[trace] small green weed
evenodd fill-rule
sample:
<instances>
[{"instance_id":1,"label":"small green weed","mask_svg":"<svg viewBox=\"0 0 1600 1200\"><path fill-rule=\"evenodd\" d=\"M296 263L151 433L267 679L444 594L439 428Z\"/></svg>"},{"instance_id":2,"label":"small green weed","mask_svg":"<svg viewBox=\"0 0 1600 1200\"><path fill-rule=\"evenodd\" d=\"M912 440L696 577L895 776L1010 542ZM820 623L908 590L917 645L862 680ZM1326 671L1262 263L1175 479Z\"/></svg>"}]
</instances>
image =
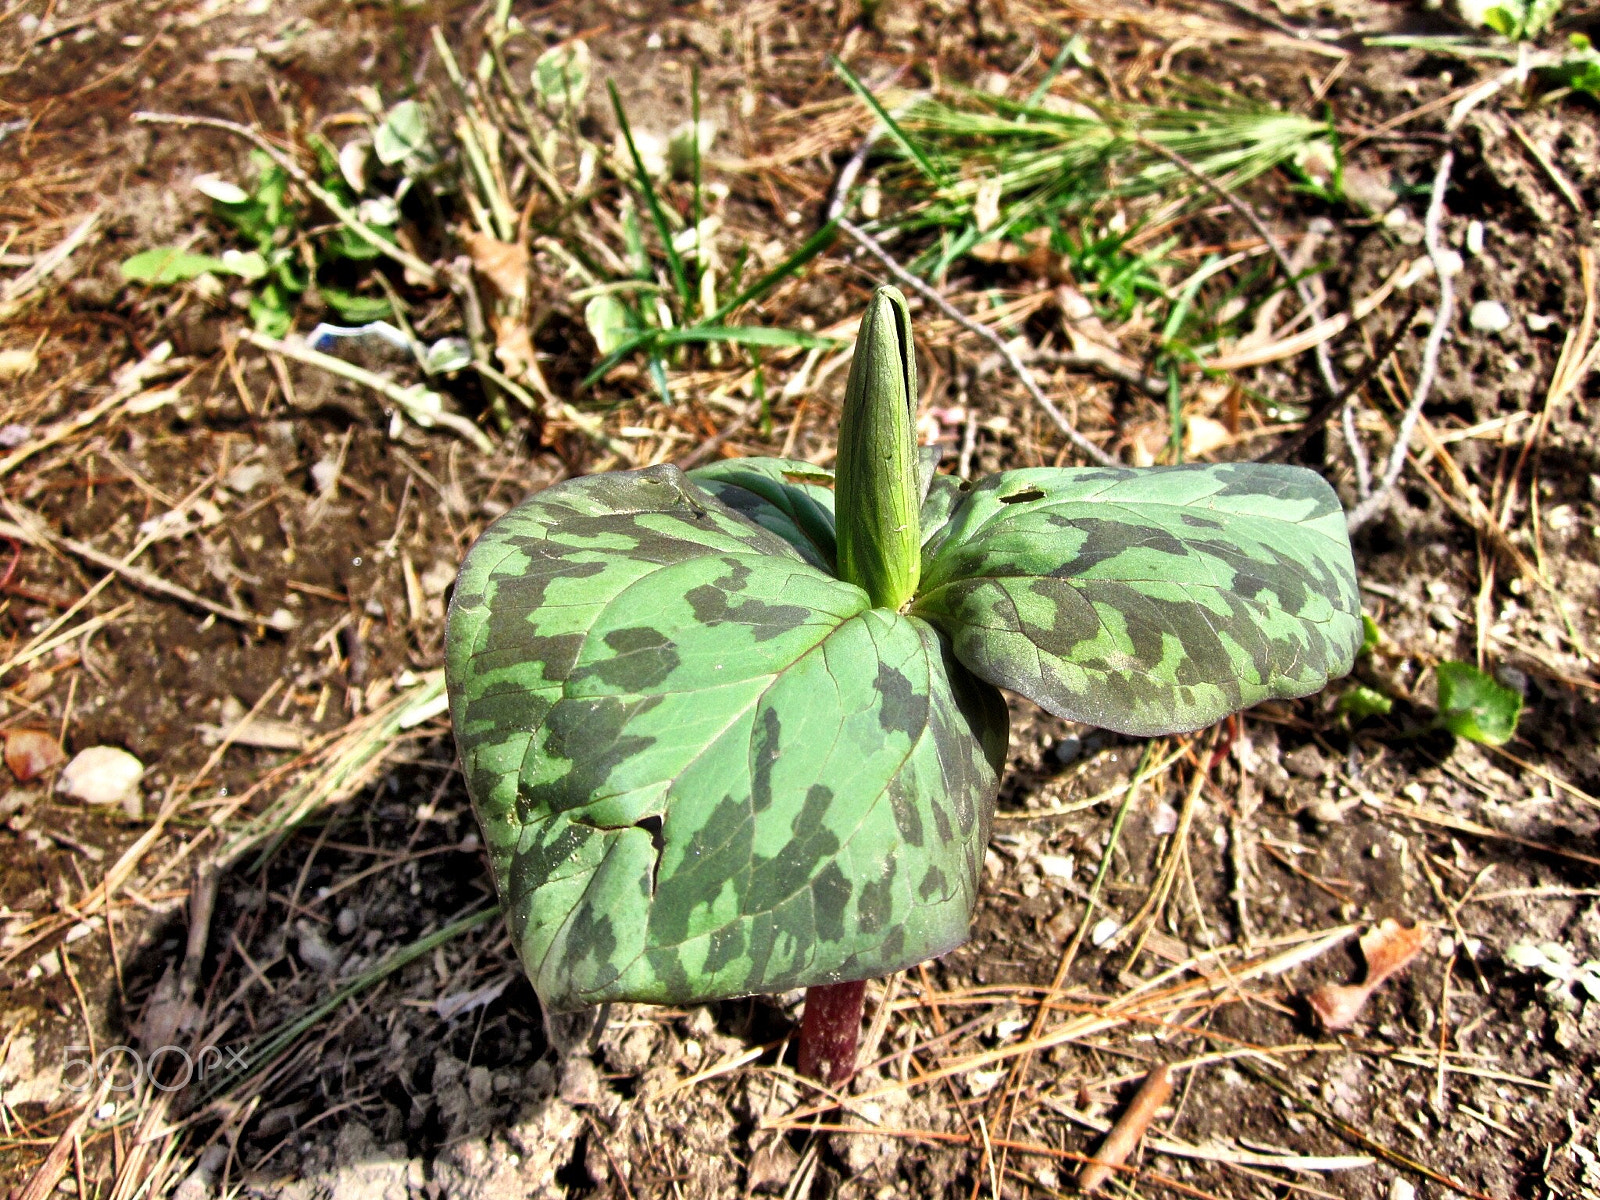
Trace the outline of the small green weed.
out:
<instances>
[{"instance_id":1,"label":"small green weed","mask_svg":"<svg viewBox=\"0 0 1600 1200\"><path fill-rule=\"evenodd\" d=\"M1494 746L1502 745L1514 735L1523 707L1523 697L1519 692L1466 663L1449 661L1439 663L1436 669L1438 689L1438 727L1468 740Z\"/></svg>"},{"instance_id":2,"label":"small green weed","mask_svg":"<svg viewBox=\"0 0 1600 1200\"><path fill-rule=\"evenodd\" d=\"M321 213L293 197L287 171L259 149L248 157L254 177L242 185L213 175L199 176L193 185L211 200L213 213L237 242L217 256L195 253L178 246L155 247L131 256L120 267L125 279L155 287L208 278L234 276L249 288L248 312L255 330L280 338L291 328L297 306L314 283L325 304L342 320L360 324L390 315L387 299L360 293L382 251L339 220L314 226ZM416 101L403 101L387 112L374 113L371 137L354 142L342 152L318 134L309 139L323 190L381 237L392 242L400 220L400 206L416 175L430 166L426 113ZM369 168L369 158L377 158L378 169Z\"/></svg>"},{"instance_id":3,"label":"small green weed","mask_svg":"<svg viewBox=\"0 0 1600 1200\"><path fill-rule=\"evenodd\" d=\"M1489 27L1501 35L1516 41L1530 40L1539 36L1558 14L1563 4L1563 0L1461 0L1460 9L1463 17L1471 24Z\"/></svg>"}]
</instances>

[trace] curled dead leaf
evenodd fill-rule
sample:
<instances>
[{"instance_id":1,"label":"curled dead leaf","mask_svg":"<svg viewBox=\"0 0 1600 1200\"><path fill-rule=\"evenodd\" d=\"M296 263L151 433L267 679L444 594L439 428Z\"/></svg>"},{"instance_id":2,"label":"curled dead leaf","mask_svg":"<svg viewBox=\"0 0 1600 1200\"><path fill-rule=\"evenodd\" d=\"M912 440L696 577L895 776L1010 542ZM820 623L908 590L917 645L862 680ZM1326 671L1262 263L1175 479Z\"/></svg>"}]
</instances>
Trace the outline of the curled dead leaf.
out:
<instances>
[{"instance_id":1,"label":"curled dead leaf","mask_svg":"<svg viewBox=\"0 0 1600 1200\"><path fill-rule=\"evenodd\" d=\"M1371 994L1387 979L1407 966L1423 948L1427 940L1427 931L1421 926L1406 927L1391 919L1385 919L1362 936L1360 944L1366 964L1366 979L1359 985L1322 985L1307 996L1307 1002L1324 1028L1331 1032L1348 1028L1359 1016Z\"/></svg>"},{"instance_id":2,"label":"curled dead leaf","mask_svg":"<svg viewBox=\"0 0 1600 1200\"><path fill-rule=\"evenodd\" d=\"M464 240L475 269L487 280L501 299L519 302L526 298L529 257L527 248L520 244L504 242L485 234L474 231L465 234Z\"/></svg>"},{"instance_id":3,"label":"curled dead leaf","mask_svg":"<svg viewBox=\"0 0 1600 1200\"><path fill-rule=\"evenodd\" d=\"M6 731L4 750L6 765L19 782L28 782L50 771L65 761L67 756L54 736L44 731L25 728L17 728Z\"/></svg>"}]
</instances>

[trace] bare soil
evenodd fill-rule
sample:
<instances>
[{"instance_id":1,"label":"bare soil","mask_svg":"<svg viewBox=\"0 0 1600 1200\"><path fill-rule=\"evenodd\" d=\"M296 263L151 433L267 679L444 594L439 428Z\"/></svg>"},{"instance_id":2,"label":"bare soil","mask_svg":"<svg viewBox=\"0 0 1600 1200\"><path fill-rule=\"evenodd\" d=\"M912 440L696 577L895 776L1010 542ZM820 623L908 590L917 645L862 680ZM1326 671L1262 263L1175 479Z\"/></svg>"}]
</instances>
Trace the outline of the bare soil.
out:
<instances>
[{"instance_id":1,"label":"bare soil","mask_svg":"<svg viewBox=\"0 0 1600 1200\"><path fill-rule=\"evenodd\" d=\"M1225 83L1283 107L1334 113L1353 173L1390 193L1394 206L1369 215L1262 181L1246 193L1283 235L1316 227L1329 312L1343 311L1421 251L1425 194L1447 142L1458 155L1442 233L1464 259L1436 390L1392 506L1355 539L1368 609L1384 637L1356 675L1400 698L1389 717L1352 724L1329 695L1254 709L1210 732L1149 747L1165 764L1130 804L1096 913L1085 904L1129 777L1148 747L1013 705L1012 755L972 941L940 960L869 989L868 1020L888 1002L844 1108L793 1074L798 993L674 1011L632 1005L547 1025L498 920L484 921L351 994L285 1041L269 1039L408 947L493 903L493 887L443 718L405 728L276 837L230 856L230 839L292 787L313 780L438 668L453 566L487 523L532 490L603 464L606 452L562 419L527 420L486 456L447 431L391 422L369 393L236 344L244 316L227 296L125 286L116 265L134 251L177 240L220 249L195 174L242 175L248 146L224 133L135 123L139 109L230 118L289 141L359 108L358 87L394 98L440 78L434 26L472 63L487 5L20 0L0 11L0 290L96 212L92 235L0 325L0 349L37 356L0 385L10 455L117 392L135 397L0 470L7 521L35 514L51 537L1 548L0 635L9 661L54 627L79 633L6 670L0 729L42 728L66 747L123 746L145 764L141 807L100 809L8 776L0 810L0 1183L104 1196L607 1197L1058 1195L1150 1068L1175 1063L1178 1088L1152 1133L1201 1157L1146 1146L1116 1187L1202 1196L1600 1195L1600 1006L1508 961L1514 942L1556 943L1584 963L1600 953L1600 396L1590 376L1546 408L1552 373L1594 296L1579 255L1594 245L1600 171L1594 103L1504 91L1447 134L1449 99L1496 66L1362 44L1362 33L1456 31L1440 13L1405 3L974 4L584 3L513 7L532 33L513 64L525 73L538 46L581 35L638 127L662 133L687 117L690 68L724 133L712 165L733 243L792 246L818 225L835 176L868 124L823 56L836 52L872 81L979 83L993 72L1033 80L1072 33L1086 37L1108 91L1137 98L1174 74ZM576 386L598 356L556 263L535 257L541 363L551 386L651 457L682 458L735 421L734 369L700 361L681 410L665 411L644 371L628 365L588 395ZM988 347L921 308L926 410L973 409L973 472L1076 460ZM1502 753L1431 731L1434 663L1480 653L1527 695L1521 728ZM715 452L829 459L842 375L785 395L799 358L773 366L771 423L735 424ZM878 276L875 263L843 240L746 320L815 330L850 321ZM1319 1029L1305 1000L1315 986L1362 979L1357 934L1388 918L1428 930L1427 949L1338 1034ZM1084 430L1120 454L1165 419L1161 405L1092 376L1056 371L1045 388ZM1361 434L1381 465L1437 300L1425 282L1415 330L1367 393ZM174 1091L126 1085L133 1056L173 1044L238 1052ZM140 570L259 621L226 617L118 576L77 606L106 573L62 538L121 559L152 531ZM1240 376L1252 411L1308 404L1314 377L1307 355ZM1047 292L1023 266L970 266L945 282L951 299ZM1355 499L1353 459L1335 423L1298 456ZM1143 937L1118 932L1151 897L1178 827L1187 832L1181 872ZM1334 345L1346 375L1406 311L1397 298ZM1178 225L1186 250L1251 236L1220 204ZM250 709L275 722L277 748L217 742ZM1089 930L1038 1029L1037 1010L1082 922ZM1514 318L1499 334L1473 329L1467 314L1490 299ZM1044 297L1023 332L1060 341L1060 311ZM1282 971L1250 972L1299 946L1321 949ZM485 397L463 385L452 400L476 416ZM1249 457L1271 443L1240 439L1219 454ZM582 119L609 131L603 92ZM415 290L419 310L443 312L449 299ZM1368 1156L1371 1164L1319 1169L1328 1156Z\"/></svg>"}]
</instances>

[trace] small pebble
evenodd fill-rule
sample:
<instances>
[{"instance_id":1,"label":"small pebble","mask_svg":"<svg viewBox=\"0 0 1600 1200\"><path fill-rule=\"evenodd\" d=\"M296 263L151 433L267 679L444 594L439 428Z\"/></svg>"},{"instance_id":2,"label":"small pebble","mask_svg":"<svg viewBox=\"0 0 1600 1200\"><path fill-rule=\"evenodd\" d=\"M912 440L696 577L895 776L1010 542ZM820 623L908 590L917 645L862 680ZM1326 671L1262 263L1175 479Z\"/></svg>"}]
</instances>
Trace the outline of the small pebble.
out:
<instances>
[{"instance_id":1,"label":"small pebble","mask_svg":"<svg viewBox=\"0 0 1600 1200\"><path fill-rule=\"evenodd\" d=\"M58 777L57 790L74 799L93 805L121 805L127 812L138 806L139 783L144 773L144 766L136 757L119 747L96 746L83 750L69 762Z\"/></svg>"},{"instance_id":2,"label":"small pebble","mask_svg":"<svg viewBox=\"0 0 1600 1200\"><path fill-rule=\"evenodd\" d=\"M1071 881L1075 871L1075 859L1071 856L1048 854L1040 854L1037 860L1039 871L1048 878L1063 881Z\"/></svg>"},{"instance_id":3,"label":"small pebble","mask_svg":"<svg viewBox=\"0 0 1600 1200\"><path fill-rule=\"evenodd\" d=\"M341 909L336 916L335 925L338 934L342 937L348 937L354 933L359 925L359 917L353 909L347 907Z\"/></svg>"},{"instance_id":4,"label":"small pebble","mask_svg":"<svg viewBox=\"0 0 1600 1200\"><path fill-rule=\"evenodd\" d=\"M1482 332L1497 333L1506 330L1511 325L1511 317L1504 305L1497 301L1485 300L1474 303L1469 314L1469 325L1474 329Z\"/></svg>"},{"instance_id":5,"label":"small pebble","mask_svg":"<svg viewBox=\"0 0 1600 1200\"><path fill-rule=\"evenodd\" d=\"M1465 246L1468 253L1475 256L1482 254L1485 246L1485 228L1482 221L1474 219L1470 222L1467 228Z\"/></svg>"},{"instance_id":6,"label":"small pebble","mask_svg":"<svg viewBox=\"0 0 1600 1200\"><path fill-rule=\"evenodd\" d=\"M1057 762L1062 765L1067 765L1073 762L1081 755L1083 748L1082 738L1075 734L1069 734L1056 743L1050 752Z\"/></svg>"},{"instance_id":7,"label":"small pebble","mask_svg":"<svg viewBox=\"0 0 1600 1200\"><path fill-rule=\"evenodd\" d=\"M1530 331L1537 333L1545 332L1557 323L1557 317L1540 313L1529 313L1524 317Z\"/></svg>"}]
</instances>

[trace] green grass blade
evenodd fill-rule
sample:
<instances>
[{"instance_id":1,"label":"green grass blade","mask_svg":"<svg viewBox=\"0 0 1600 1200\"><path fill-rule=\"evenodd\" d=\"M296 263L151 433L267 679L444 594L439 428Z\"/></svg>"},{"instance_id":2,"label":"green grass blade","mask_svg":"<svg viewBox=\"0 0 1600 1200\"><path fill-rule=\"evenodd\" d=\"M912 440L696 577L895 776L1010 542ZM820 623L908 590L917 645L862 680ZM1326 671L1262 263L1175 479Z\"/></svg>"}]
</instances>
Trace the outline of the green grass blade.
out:
<instances>
[{"instance_id":1,"label":"green grass blade","mask_svg":"<svg viewBox=\"0 0 1600 1200\"><path fill-rule=\"evenodd\" d=\"M715 342L784 348L823 349L835 348L847 344L840 340L783 328L697 325L686 328L662 332L656 340L658 345L665 346Z\"/></svg>"},{"instance_id":2,"label":"green grass blade","mask_svg":"<svg viewBox=\"0 0 1600 1200\"><path fill-rule=\"evenodd\" d=\"M643 348L654 356L662 348L678 345L723 342L737 345L811 349L830 349L845 344L839 340L787 329L755 326L748 327L703 324L680 329L645 331L619 345L592 370L580 386L588 388L608 374L624 359Z\"/></svg>"},{"instance_id":3,"label":"green grass blade","mask_svg":"<svg viewBox=\"0 0 1600 1200\"><path fill-rule=\"evenodd\" d=\"M643 348L648 348L653 352L657 340L661 335L661 330L651 329L642 332L622 342L601 360L581 382L580 388L589 388L609 373L626 358Z\"/></svg>"},{"instance_id":4,"label":"green grass blade","mask_svg":"<svg viewBox=\"0 0 1600 1200\"><path fill-rule=\"evenodd\" d=\"M1036 108L1044 98L1055 80L1065 68L1069 60L1080 52L1081 40L1080 35L1074 34L1061 48L1048 67L1042 79L1024 102L1025 108Z\"/></svg>"},{"instance_id":5,"label":"green grass blade","mask_svg":"<svg viewBox=\"0 0 1600 1200\"><path fill-rule=\"evenodd\" d=\"M399 950L375 966L359 975L302 1016L275 1029L245 1052L246 1065L242 1070L221 1075L217 1084L203 1090L201 1104L230 1090L267 1067L305 1033L338 1009L347 1001L428 953L499 915L501 909L496 905L463 918L434 932Z\"/></svg>"},{"instance_id":6,"label":"green grass blade","mask_svg":"<svg viewBox=\"0 0 1600 1200\"><path fill-rule=\"evenodd\" d=\"M835 222L829 222L814 233L791 255L748 287L720 306L705 318L705 324L715 324L740 307L760 298L786 279L797 273L799 269L827 248L834 240L836 229Z\"/></svg>"},{"instance_id":7,"label":"green grass blade","mask_svg":"<svg viewBox=\"0 0 1600 1200\"><path fill-rule=\"evenodd\" d=\"M691 226L695 231L695 265L697 286L703 279L706 271L706 256L701 242L702 200L702 168L700 134L700 84L699 67L697 63L692 66L691 85L691 138L692 174Z\"/></svg>"},{"instance_id":8,"label":"green grass blade","mask_svg":"<svg viewBox=\"0 0 1600 1200\"><path fill-rule=\"evenodd\" d=\"M866 102L904 152L914 160L932 183L941 187L946 183L946 177L917 145L913 143L896 120L848 67L836 56L830 55L830 61L836 70L856 94Z\"/></svg>"},{"instance_id":9,"label":"green grass blade","mask_svg":"<svg viewBox=\"0 0 1600 1200\"><path fill-rule=\"evenodd\" d=\"M662 243L675 289L686 312L690 311L693 297L682 260L673 243L673 236L650 176L644 165L632 135L631 130L614 84L609 81L607 85L614 111L634 165L637 179Z\"/></svg>"}]
</instances>

